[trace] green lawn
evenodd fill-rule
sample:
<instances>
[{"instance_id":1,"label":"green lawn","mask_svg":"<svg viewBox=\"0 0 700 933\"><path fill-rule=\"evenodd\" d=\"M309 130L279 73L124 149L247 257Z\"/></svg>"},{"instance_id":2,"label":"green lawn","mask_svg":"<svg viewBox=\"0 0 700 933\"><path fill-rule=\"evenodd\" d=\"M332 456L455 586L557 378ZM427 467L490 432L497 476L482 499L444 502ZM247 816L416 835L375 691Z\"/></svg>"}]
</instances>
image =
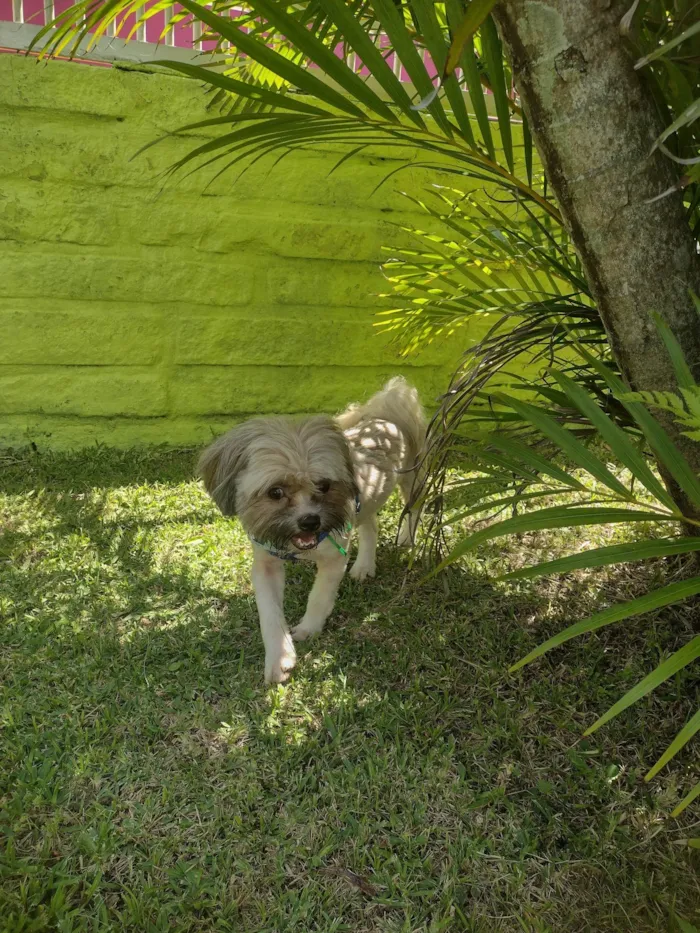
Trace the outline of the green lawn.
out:
<instances>
[{"instance_id":1,"label":"green lawn","mask_svg":"<svg viewBox=\"0 0 700 933\"><path fill-rule=\"evenodd\" d=\"M239 526L220 517L191 475L194 452L94 452L79 456L2 457L0 584L1 641L0 824L0 931L243 931L247 933L403 931L632 931L676 929L671 913L699 921L698 854L678 843L697 832L697 809L675 822L666 816L694 781L692 748L648 786L641 778L696 705L699 681L688 676L668 684L587 742L580 739L583 729L698 625L698 609L675 609L576 641L513 677L506 667L548 635L589 610L680 572L676 562L506 587L490 581L498 569L527 560L543 537L487 548L449 579L402 591L407 556L389 545L397 514L385 513L378 579L367 585L344 581L336 611L320 641L301 646L298 666L287 688L264 688L262 648L248 576L250 554ZM298 620L311 577L307 568L293 568L288 576L288 616Z\"/></svg>"}]
</instances>

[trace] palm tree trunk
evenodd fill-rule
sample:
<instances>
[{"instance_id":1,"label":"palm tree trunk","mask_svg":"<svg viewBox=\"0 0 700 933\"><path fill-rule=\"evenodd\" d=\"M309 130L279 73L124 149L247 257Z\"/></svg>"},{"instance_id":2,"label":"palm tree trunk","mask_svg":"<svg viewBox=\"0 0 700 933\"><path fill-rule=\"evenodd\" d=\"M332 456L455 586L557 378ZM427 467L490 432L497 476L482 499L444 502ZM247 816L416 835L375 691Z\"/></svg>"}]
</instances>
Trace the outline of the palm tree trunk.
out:
<instances>
[{"instance_id":1,"label":"palm tree trunk","mask_svg":"<svg viewBox=\"0 0 700 933\"><path fill-rule=\"evenodd\" d=\"M688 291L700 292L700 262L678 192L652 204L647 201L674 184L678 180L673 163L657 151L651 157L652 144L663 127L653 101L620 38L619 22L631 0L501 0L493 10L513 66L515 80L543 164L584 267L617 361L627 382L636 390L674 390L677 384L671 362L649 312L658 311L673 331L700 382L700 320ZM664 425L696 470L700 473L700 446L683 437L670 417ZM670 491L687 514L697 513L676 488Z\"/></svg>"}]
</instances>

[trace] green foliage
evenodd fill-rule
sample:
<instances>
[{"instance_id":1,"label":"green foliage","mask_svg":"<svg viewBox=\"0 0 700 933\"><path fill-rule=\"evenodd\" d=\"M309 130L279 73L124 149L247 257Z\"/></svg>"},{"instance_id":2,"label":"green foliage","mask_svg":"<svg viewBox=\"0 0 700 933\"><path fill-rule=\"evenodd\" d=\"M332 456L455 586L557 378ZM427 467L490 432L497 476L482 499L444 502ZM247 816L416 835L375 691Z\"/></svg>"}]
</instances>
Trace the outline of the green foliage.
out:
<instances>
[{"instance_id":1,"label":"green foliage","mask_svg":"<svg viewBox=\"0 0 700 933\"><path fill-rule=\"evenodd\" d=\"M700 25L696 3L692 0L675 0L672 5L659 0L642 0L641 4L635 4L624 26L634 53L640 56L635 68L642 70L652 89L660 111L665 114L667 126L654 144L677 164L684 167L676 185L667 192L661 192L659 196L664 196L679 188L684 189L684 197L696 235L700 232L700 118L700 70L698 63L700 56Z\"/></svg>"},{"instance_id":2,"label":"green foliage","mask_svg":"<svg viewBox=\"0 0 700 933\"><path fill-rule=\"evenodd\" d=\"M512 86L512 78L492 16L492 0L431 2L382 0L305 0L288 6L276 0L252 0L242 6L243 14L232 20L228 0L205 4L197 0L185 0L180 16L192 17L218 46L207 66L164 64L204 84L225 107L225 116L180 128L181 133L216 128L218 136L195 148L171 170L206 166L220 173L236 166L239 170L267 155L322 144L341 148L340 163L377 144L413 151L412 165L452 172L471 183L469 199L444 193L441 216L456 235L453 239L413 231L421 243L414 260L404 255L389 272L400 300L388 323L398 331L405 349L419 349L425 341L449 333L478 314L492 312L502 317L494 333L470 352L468 364L450 388L451 411L469 412L476 393L470 362L493 375L518 354L537 354L537 341L570 355L571 338L605 347L603 330L555 204L547 195L545 179L536 172L531 136ZM637 0L620 27L650 75L656 94L669 114L667 136L679 137L684 159L699 122L693 120L693 89L699 85L693 0L677 0L672 10L658 0ZM74 49L90 30L121 22L133 12L136 25L165 6L161 3L144 14L136 0L86 0L57 17L57 31L41 30L35 42L53 53ZM361 60L371 77L365 80L334 52L338 45ZM386 59L394 53L409 76L413 87L403 86ZM593 371L584 364L577 377L597 392L605 391ZM436 85L420 53L427 50L442 76ZM444 406L435 426L448 423ZM433 432L438 448L444 448L437 426ZM479 289L485 284L486 301L479 302ZM688 191L692 216L697 205ZM611 410L626 416L613 401ZM497 118L490 123L489 106Z\"/></svg>"},{"instance_id":3,"label":"green foliage","mask_svg":"<svg viewBox=\"0 0 700 933\"><path fill-rule=\"evenodd\" d=\"M429 503L427 540L438 554L442 548L440 512L448 468L455 463L468 467L462 458L465 440L501 421L518 421L517 412L505 412L493 394L497 386L508 387L524 369L538 379L534 390L561 421L576 421L578 433L591 433L591 411L577 410L551 377L551 367L557 365L592 392L619 425L629 426L629 416L595 368L580 353L582 346L613 366L605 332L576 253L564 225L539 205L503 195L496 185L481 185L465 193L450 188L433 186L417 204L426 213L426 228L403 228L416 242L415 248L393 249L384 268L396 305L383 314L380 327L393 333L402 354L415 353L432 341L458 334L461 327L469 334L487 332L468 348L430 426L421 501ZM514 387L531 395L533 390L522 383Z\"/></svg>"},{"instance_id":4,"label":"green foliage","mask_svg":"<svg viewBox=\"0 0 700 933\"><path fill-rule=\"evenodd\" d=\"M385 313L380 326L393 332L402 353L414 353L433 340L455 335L462 327L468 335L487 332L468 348L430 426L424 462L424 481L418 493L427 527L425 543L439 557L445 549L443 511L450 467L473 468L469 452L472 439L500 424L509 428L509 444L517 434L546 438L541 426L504 404L495 390L508 389L538 400L558 422L575 425L576 436L592 435L600 405L625 430L636 430L633 420L596 368L581 353L582 348L613 366L603 325L594 304L577 255L563 225L537 206L512 199L506 203L485 186L466 193L434 187L419 204L426 214L426 229L408 228L417 245L414 249L394 250L383 271L393 287L394 309ZM596 400L590 407L575 407L553 375L555 367L585 388ZM548 471L546 456L538 464L538 471ZM656 494L664 496L662 484L657 483ZM523 381L522 372L530 373L530 382ZM499 449L500 465L505 452Z\"/></svg>"},{"instance_id":5,"label":"green foliage","mask_svg":"<svg viewBox=\"0 0 700 933\"><path fill-rule=\"evenodd\" d=\"M402 228L418 242L416 249L392 250L392 257L384 266L384 273L393 286L393 297L401 300L395 309L384 313L383 327L396 332L404 353L411 353L437 337L453 334L455 329L473 322L475 317L498 314L505 315L503 326L516 324L530 314L545 311L553 319L564 311L587 320L599 334L603 334L580 264L564 227L536 204L498 199L497 185L483 186L466 193L447 187L433 186L422 201L411 198L426 215L426 221L435 232L431 233L416 227ZM582 338L585 326L576 330Z\"/></svg>"},{"instance_id":6,"label":"green foliage","mask_svg":"<svg viewBox=\"0 0 700 933\"><path fill-rule=\"evenodd\" d=\"M637 401L650 408L666 411L672 414L677 422L687 428L682 434L700 442L700 387L696 386L691 388L680 388L680 395L670 392L630 392L621 397L623 401Z\"/></svg>"},{"instance_id":7,"label":"green foliage","mask_svg":"<svg viewBox=\"0 0 700 933\"><path fill-rule=\"evenodd\" d=\"M228 158L225 167L245 162L269 152L325 143L340 144L356 152L379 142L419 150L426 162L483 180L492 179L541 205L555 218L559 213L544 195L515 175L511 120L520 111L512 97L509 73L503 66L503 50L490 18L484 21L485 36L465 40L460 57L465 75L448 77L426 108L427 122L385 59L394 51L409 74L415 93L424 98L433 92L433 80L418 50L426 48L440 68L447 60L452 43L450 30L459 28L464 16L460 0L439 4L417 2L404 6L389 0L349 4L336 0L285 5L275 0L256 0L245 5L244 19L228 17L229 3L202 4L195 0L185 0L182 9L227 48L226 60L216 56L207 67L191 65L186 71L174 63L161 63L251 105L208 126L221 126L222 135L178 164L179 169L193 159L200 165ZM119 21L139 7L135 0L87 0L65 11L55 20L56 30L42 29L34 42L53 54L68 50L75 51L89 29ZM374 80L366 81L333 52L338 42L360 58ZM499 144L494 143L483 84L491 90L498 115ZM312 98L302 118L294 94L287 91L300 91ZM471 33L487 13L487 3L478 18L470 20ZM475 112L470 115L462 95L467 90ZM270 78L263 82L254 77L256 65ZM528 137L523 155L531 162L531 143ZM261 84L270 94L261 97Z\"/></svg>"},{"instance_id":8,"label":"green foliage","mask_svg":"<svg viewBox=\"0 0 700 933\"><path fill-rule=\"evenodd\" d=\"M673 555L697 555L700 550L700 523L695 512L684 516L650 468L630 433L622 430L591 395L560 370L551 374L563 394L596 429L596 446L581 441L572 427L563 425L542 407L502 393L495 395L502 408L517 415L517 426L528 423L566 465L545 474L537 447L492 435L465 448L464 462L472 464L473 479L457 483L456 499L444 520L448 525L462 520L464 497L470 500L469 516L493 517L505 508L523 508L523 513L485 526L450 544L450 551L433 573L448 567L488 541L513 535L562 528L633 522L647 523L653 534L634 543L596 548L555 560L548 560L502 575L509 582ZM692 575L594 613L546 640L511 668L517 670L572 639L668 606L700 597L700 574ZM655 454L662 469L681 486L694 510L700 508L700 479L660 425L643 406L650 399L643 393L627 393L620 380L582 348L581 352L628 411L640 435ZM700 637L696 637L660 663L594 722L585 734L592 733L700 658ZM700 730L700 712L691 718L645 777L651 780ZM675 343L659 322L678 372L683 398L697 402L700 392ZM670 393L653 393L652 403L682 419L688 416L682 400ZM659 531L671 536L680 521L697 530L696 536L658 537ZM693 800L693 791L676 810L680 813Z\"/></svg>"},{"instance_id":9,"label":"green foliage","mask_svg":"<svg viewBox=\"0 0 700 933\"><path fill-rule=\"evenodd\" d=\"M334 0L285 5L273 0L248 2L244 19L230 19L227 4L204 5L194 0L184 0L183 9L226 49L225 60L216 54L208 67L171 62L164 65L210 88L218 100L237 101L220 116L179 128L179 133L216 132L172 166L170 174L204 167L215 176L234 167L240 172L270 154L280 159L295 150L324 145L339 151L338 165L376 145L411 154L400 166L433 169L469 181L469 197L447 190L425 195L427 211L444 232L427 239L416 229L422 247L409 259L404 253L385 269L397 288L398 305L382 324L395 330L405 350L419 349L428 339L447 334L477 316L494 313L487 338L471 353L480 375L473 380L467 366L449 392L460 399L459 411L467 411L487 380L515 358L566 355L574 337L589 346L605 346L604 333L575 253L534 158L531 138L512 86L512 79L487 2L401 3L383 0L360 4ZM88 0L60 15L59 28L46 47L55 53L86 36L86 29L135 10L135 0ZM362 79L334 50L339 41L370 70L371 80ZM409 76L413 87L401 84L386 59L394 53ZM420 50L427 50L444 77L435 88ZM452 68L458 55L461 73ZM50 35L39 33L38 45ZM475 409L474 423L484 414Z\"/></svg>"},{"instance_id":10,"label":"green foliage","mask_svg":"<svg viewBox=\"0 0 700 933\"><path fill-rule=\"evenodd\" d=\"M38 32L33 44L43 46L43 52L54 55L64 54L75 55L81 43L86 43L89 49L111 26L119 33L131 17L132 23L128 38L135 38L138 30L154 17L165 12L165 22L159 38L164 41L170 29L183 21L195 23L200 40L215 44L206 65L249 85L272 89L283 93L292 86L283 76L264 67L260 62L241 53L236 46L229 46L222 36L185 8L174 10L171 3L161 0L146 8L137 0L82 0L66 9ZM287 37L269 29L269 24L248 4L233 4L228 0L216 0L205 5L229 19L232 9L236 14L235 23L255 40L266 44L283 56L300 65L305 61L303 52ZM344 39L327 19L321 0L307 0L294 5L293 14L299 26L311 30L321 42L331 48ZM347 5L350 13L365 32L375 27L370 8L356 0ZM261 109L260 105L250 100L245 108L245 96L217 93L213 103L225 103L227 109Z\"/></svg>"}]
</instances>

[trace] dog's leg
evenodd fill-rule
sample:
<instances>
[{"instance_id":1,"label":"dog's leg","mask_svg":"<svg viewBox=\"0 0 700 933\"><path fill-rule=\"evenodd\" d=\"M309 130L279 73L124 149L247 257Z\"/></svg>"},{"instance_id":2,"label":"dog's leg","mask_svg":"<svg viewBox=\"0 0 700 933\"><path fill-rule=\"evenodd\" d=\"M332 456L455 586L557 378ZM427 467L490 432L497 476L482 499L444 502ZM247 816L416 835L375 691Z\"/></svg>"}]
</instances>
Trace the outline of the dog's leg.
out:
<instances>
[{"instance_id":1,"label":"dog's leg","mask_svg":"<svg viewBox=\"0 0 700 933\"><path fill-rule=\"evenodd\" d=\"M419 519L419 513L418 509L412 508L404 515L398 532L397 543L399 547L412 547L415 542L415 536ZM414 472L400 476L398 482L404 503L408 504L412 494L414 483Z\"/></svg>"},{"instance_id":2,"label":"dog's leg","mask_svg":"<svg viewBox=\"0 0 700 933\"><path fill-rule=\"evenodd\" d=\"M342 555L338 554L331 557L323 558L318 561L317 574L309 597L305 614L302 620L292 631L292 637L297 641L302 641L321 632L334 606L339 585L345 572L346 560Z\"/></svg>"},{"instance_id":3,"label":"dog's leg","mask_svg":"<svg viewBox=\"0 0 700 933\"><path fill-rule=\"evenodd\" d=\"M265 554L260 554L256 548L251 574L259 615L261 631L265 649L265 682L270 683L281 683L287 680L296 662L296 655L293 643L285 623L283 605L285 570L283 561Z\"/></svg>"},{"instance_id":4,"label":"dog's leg","mask_svg":"<svg viewBox=\"0 0 700 933\"><path fill-rule=\"evenodd\" d=\"M352 578L361 581L369 577L374 577L376 572L377 524L376 515L364 516L358 526L358 552L354 563L349 573Z\"/></svg>"}]
</instances>

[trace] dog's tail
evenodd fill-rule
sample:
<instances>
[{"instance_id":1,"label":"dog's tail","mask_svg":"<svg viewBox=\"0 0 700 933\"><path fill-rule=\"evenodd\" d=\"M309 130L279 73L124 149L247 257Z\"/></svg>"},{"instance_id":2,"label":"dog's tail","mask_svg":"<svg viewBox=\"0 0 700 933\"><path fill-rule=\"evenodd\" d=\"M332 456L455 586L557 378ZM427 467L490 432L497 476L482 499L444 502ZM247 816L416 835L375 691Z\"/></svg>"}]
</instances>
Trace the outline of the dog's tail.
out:
<instances>
[{"instance_id":1,"label":"dog's tail","mask_svg":"<svg viewBox=\"0 0 700 933\"><path fill-rule=\"evenodd\" d=\"M424 444L427 427L427 420L417 390L406 381L403 376L397 376L390 379L381 390L371 397L366 403L352 405L335 419L344 431L368 418L377 418L395 424L400 430L406 441L406 450L403 459L402 470L412 470L419 461Z\"/></svg>"}]
</instances>

